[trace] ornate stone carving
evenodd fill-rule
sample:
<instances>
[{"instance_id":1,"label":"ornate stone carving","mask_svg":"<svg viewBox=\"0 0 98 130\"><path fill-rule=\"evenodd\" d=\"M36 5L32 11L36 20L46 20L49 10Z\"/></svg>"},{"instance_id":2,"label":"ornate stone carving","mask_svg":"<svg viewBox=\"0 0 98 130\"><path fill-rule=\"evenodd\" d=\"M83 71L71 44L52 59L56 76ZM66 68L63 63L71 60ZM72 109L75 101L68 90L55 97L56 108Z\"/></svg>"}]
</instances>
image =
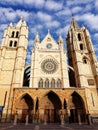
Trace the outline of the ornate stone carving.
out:
<instances>
[{"instance_id":1,"label":"ornate stone carving","mask_svg":"<svg viewBox=\"0 0 98 130\"><path fill-rule=\"evenodd\" d=\"M48 59L44 60L41 64L41 67L44 72L48 74L52 74L53 73L57 70L58 66L56 61L52 59Z\"/></svg>"}]
</instances>

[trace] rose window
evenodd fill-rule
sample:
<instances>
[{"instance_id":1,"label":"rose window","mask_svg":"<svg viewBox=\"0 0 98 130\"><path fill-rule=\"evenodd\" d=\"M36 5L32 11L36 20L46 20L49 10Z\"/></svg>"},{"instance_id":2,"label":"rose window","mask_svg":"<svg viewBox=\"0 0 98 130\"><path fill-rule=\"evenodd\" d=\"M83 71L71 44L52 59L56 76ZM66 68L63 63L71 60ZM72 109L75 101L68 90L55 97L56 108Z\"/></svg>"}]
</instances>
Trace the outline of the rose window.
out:
<instances>
[{"instance_id":1,"label":"rose window","mask_svg":"<svg viewBox=\"0 0 98 130\"><path fill-rule=\"evenodd\" d=\"M58 66L56 61L52 59L47 59L43 61L41 65L42 70L46 73L50 74L55 72L56 71Z\"/></svg>"}]
</instances>

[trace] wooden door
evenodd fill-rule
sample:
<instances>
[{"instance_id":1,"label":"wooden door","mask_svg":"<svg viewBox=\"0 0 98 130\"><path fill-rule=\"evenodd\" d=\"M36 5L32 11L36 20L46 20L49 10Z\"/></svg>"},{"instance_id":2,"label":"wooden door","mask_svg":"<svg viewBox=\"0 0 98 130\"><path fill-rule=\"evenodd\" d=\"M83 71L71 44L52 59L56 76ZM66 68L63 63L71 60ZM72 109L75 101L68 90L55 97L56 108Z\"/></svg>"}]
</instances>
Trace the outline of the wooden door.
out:
<instances>
[{"instance_id":1,"label":"wooden door","mask_svg":"<svg viewBox=\"0 0 98 130\"><path fill-rule=\"evenodd\" d=\"M54 109L50 109L50 122L53 123L54 123Z\"/></svg>"},{"instance_id":2,"label":"wooden door","mask_svg":"<svg viewBox=\"0 0 98 130\"><path fill-rule=\"evenodd\" d=\"M23 109L22 112L22 123L25 123L27 112L28 110L27 109Z\"/></svg>"},{"instance_id":3,"label":"wooden door","mask_svg":"<svg viewBox=\"0 0 98 130\"><path fill-rule=\"evenodd\" d=\"M78 121L78 116L77 109L71 109L70 112L70 122L75 123L79 122Z\"/></svg>"}]
</instances>

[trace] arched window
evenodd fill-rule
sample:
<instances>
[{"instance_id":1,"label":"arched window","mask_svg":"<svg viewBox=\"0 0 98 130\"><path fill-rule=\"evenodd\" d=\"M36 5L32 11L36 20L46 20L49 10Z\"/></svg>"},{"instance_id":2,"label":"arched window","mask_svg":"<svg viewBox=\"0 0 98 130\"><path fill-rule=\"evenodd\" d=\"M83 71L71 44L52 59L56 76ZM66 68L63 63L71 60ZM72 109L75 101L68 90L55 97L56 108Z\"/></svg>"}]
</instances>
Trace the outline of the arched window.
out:
<instances>
[{"instance_id":1,"label":"arched window","mask_svg":"<svg viewBox=\"0 0 98 130\"><path fill-rule=\"evenodd\" d=\"M45 84L45 88L49 88L49 79L46 79Z\"/></svg>"},{"instance_id":2,"label":"arched window","mask_svg":"<svg viewBox=\"0 0 98 130\"><path fill-rule=\"evenodd\" d=\"M83 44L80 44L80 50L83 50L84 49Z\"/></svg>"},{"instance_id":3,"label":"arched window","mask_svg":"<svg viewBox=\"0 0 98 130\"><path fill-rule=\"evenodd\" d=\"M60 88L61 86L61 80L59 78L57 81L57 87Z\"/></svg>"},{"instance_id":4,"label":"arched window","mask_svg":"<svg viewBox=\"0 0 98 130\"><path fill-rule=\"evenodd\" d=\"M16 38L20 37L19 36L19 32L17 30L16 34Z\"/></svg>"},{"instance_id":5,"label":"arched window","mask_svg":"<svg viewBox=\"0 0 98 130\"><path fill-rule=\"evenodd\" d=\"M15 33L13 30L11 37L13 38Z\"/></svg>"},{"instance_id":6,"label":"arched window","mask_svg":"<svg viewBox=\"0 0 98 130\"><path fill-rule=\"evenodd\" d=\"M43 79L40 79L38 86L39 88L43 88Z\"/></svg>"},{"instance_id":7,"label":"arched window","mask_svg":"<svg viewBox=\"0 0 98 130\"><path fill-rule=\"evenodd\" d=\"M51 87L54 88L55 88L55 79L52 79L51 82Z\"/></svg>"},{"instance_id":8,"label":"arched window","mask_svg":"<svg viewBox=\"0 0 98 130\"><path fill-rule=\"evenodd\" d=\"M83 63L86 64L88 63L87 58L84 57L83 59Z\"/></svg>"},{"instance_id":9,"label":"arched window","mask_svg":"<svg viewBox=\"0 0 98 130\"><path fill-rule=\"evenodd\" d=\"M9 44L9 47L12 47L13 41L11 40Z\"/></svg>"},{"instance_id":10,"label":"arched window","mask_svg":"<svg viewBox=\"0 0 98 130\"><path fill-rule=\"evenodd\" d=\"M78 33L78 40L81 41L81 35L82 34Z\"/></svg>"},{"instance_id":11,"label":"arched window","mask_svg":"<svg viewBox=\"0 0 98 130\"><path fill-rule=\"evenodd\" d=\"M17 45L17 41L14 42L14 47L18 46Z\"/></svg>"},{"instance_id":12,"label":"arched window","mask_svg":"<svg viewBox=\"0 0 98 130\"><path fill-rule=\"evenodd\" d=\"M24 71L23 86L24 87L29 87L30 81L30 76L31 70L31 66L30 66L26 67L26 69Z\"/></svg>"}]
</instances>

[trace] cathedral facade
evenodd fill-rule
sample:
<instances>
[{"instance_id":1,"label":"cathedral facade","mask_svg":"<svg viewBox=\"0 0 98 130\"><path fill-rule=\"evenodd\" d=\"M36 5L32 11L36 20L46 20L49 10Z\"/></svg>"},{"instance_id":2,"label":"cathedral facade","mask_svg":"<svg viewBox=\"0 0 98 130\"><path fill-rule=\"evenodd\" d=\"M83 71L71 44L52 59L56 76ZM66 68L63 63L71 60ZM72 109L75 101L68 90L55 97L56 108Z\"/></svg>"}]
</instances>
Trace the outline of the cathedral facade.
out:
<instances>
[{"instance_id":1,"label":"cathedral facade","mask_svg":"<svg viewBox=\"0 0 98 130\"><path fill-rule=\"evenodd\" d=\"M94 117L98 117L98 64L96 56L94 51L89 32L85 27L80 28L73 17L68 33L66 40L67 46L67 52L64 48L64 42L62 37L60 35L57 43L51 35L49 31L43 40L41 42L38 33L36 35L34 41L34 47L32 50L31 64L26 66L25 64L26 60L28 41L28 28L25 21L24 22L21 18L18 23L14 27L11 23L5 30L0 49L0 96L1 94L0 101L0 113L1 121L13 121L16 113L18 116L18 122L25 122L27 114L29 118L29 122L44 122L45 119L46 122L53 123L60 122L62 116L64 121L64 122L83 123L87 122L87 115L90 119ZM68 56L68 62L67 59L67 54Z\"/></svg>"}]
</instances>

